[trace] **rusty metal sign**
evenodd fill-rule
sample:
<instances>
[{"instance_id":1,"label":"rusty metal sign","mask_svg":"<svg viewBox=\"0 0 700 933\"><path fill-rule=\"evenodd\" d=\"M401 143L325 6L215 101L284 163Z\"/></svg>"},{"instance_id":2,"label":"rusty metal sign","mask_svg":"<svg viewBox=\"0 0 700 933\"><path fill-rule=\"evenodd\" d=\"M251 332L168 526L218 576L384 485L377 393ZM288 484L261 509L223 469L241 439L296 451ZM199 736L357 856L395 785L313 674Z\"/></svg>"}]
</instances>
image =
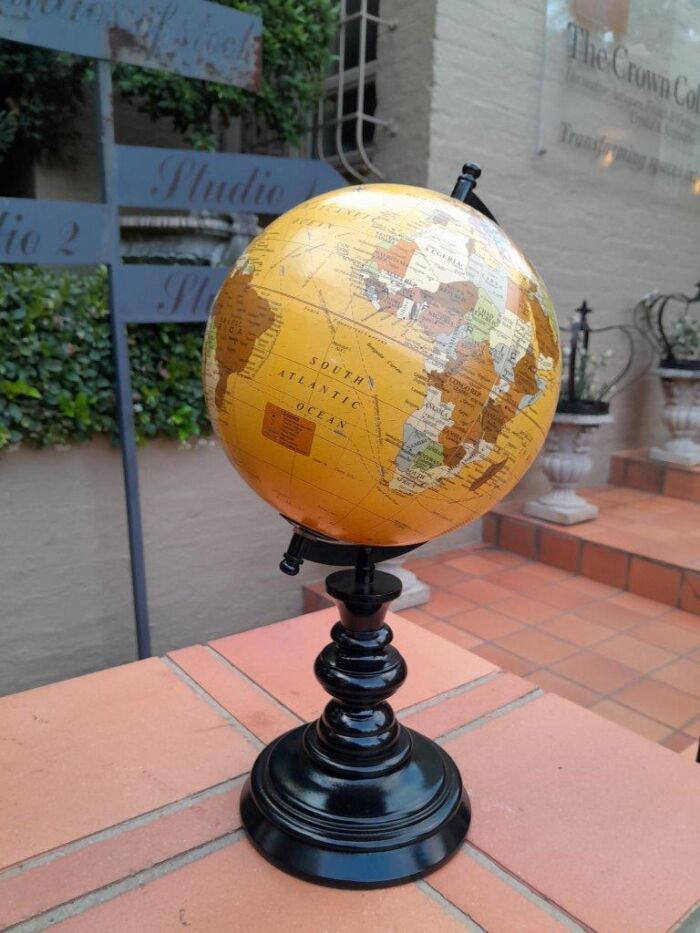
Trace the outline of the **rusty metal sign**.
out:
<instances>
[{"instance_id":1,"label":"rusty metal sign","mask_svg":"<svg viewBox=\"0 0 700 933\"><path fill-rule=\"evenodd\" d=\"M125 63L255 90L258 86L261 61L262 23L260 16L236 10L204 0L0 0L0 38L109 61Z\"/></svg>"},{"instance_id":2,"label":"rusty metal sign","mask_svg":"<svg viewBox=\"0 0 700 933\"><path fill-rule=\"evenodd\" d=\"M247 212L270 215L281 214L297 204L318 194L338 188L344 183L337 172L327 164L317 160L285 158L261 155L196 152L147 147L117 146L117 197L121 206L195 210L213 210L224 213Z\"/></svg>"}]
</instances>

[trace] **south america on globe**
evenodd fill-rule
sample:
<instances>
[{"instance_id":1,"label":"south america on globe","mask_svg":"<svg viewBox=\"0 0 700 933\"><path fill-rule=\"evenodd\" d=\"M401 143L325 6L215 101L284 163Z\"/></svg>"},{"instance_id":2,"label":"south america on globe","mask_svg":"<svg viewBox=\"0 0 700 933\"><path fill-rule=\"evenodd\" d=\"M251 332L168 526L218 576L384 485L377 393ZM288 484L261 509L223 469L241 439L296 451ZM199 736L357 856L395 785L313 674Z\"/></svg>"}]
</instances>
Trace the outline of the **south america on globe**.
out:
<instances>
[{"instance_id":1,"label":"south america on globe","mask_svg":"<svg viewBox=\"0 0 700 933\"><path fill-rule=\"evenodd\" d=\"M292 521L337 541L375 546L400 546L422 543L480 517L519 481L540 450L556 408L560 376L560 352L555 314L541 277L496 223L462 202L424 188L376 183L337 190L307 201L278 218L250 243L226 279L213 306L205 336L203 366L206 399L212 423L226 453L245 481L267 502Z\"/></svg>"}]
</instances>

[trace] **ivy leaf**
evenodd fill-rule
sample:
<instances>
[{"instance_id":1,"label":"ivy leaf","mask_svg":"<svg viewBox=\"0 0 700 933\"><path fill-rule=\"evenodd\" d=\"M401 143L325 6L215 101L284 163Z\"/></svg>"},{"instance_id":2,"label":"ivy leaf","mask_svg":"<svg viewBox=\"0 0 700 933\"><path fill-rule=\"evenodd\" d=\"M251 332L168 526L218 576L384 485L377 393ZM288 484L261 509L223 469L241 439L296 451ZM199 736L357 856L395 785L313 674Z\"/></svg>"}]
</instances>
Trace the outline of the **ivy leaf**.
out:
<instances>
[{"instance_id":1,"label":"ivy leaf","mask_svg":"<svg viewBox=\"0 0 700 933\"><path fill-rule=\"evenodd\" d=\"M0 381L0 389L7 397L12 398L23 396L37 399L41 398L41 394L39 390L20 379L12 382L8 380L4 380Z\"/></svg>"}]
</instances>

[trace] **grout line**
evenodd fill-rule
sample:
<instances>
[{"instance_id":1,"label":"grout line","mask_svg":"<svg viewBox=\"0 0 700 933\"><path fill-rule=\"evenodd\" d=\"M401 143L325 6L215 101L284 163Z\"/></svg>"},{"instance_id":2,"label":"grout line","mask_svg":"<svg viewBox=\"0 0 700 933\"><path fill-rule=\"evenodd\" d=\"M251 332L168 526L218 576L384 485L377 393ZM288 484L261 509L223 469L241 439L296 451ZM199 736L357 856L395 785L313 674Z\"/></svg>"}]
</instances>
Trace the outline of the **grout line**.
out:
<instances>
[{"instance_id":1,"label":"grout line","mask_svg":"<svg viewBox=\"0 0 700 933\"><path fill-rule=\"evenodd\" d=\"M301 723L308 721L304 719L290 707L277 698L272 696L260 683L235 665L217 651L218 650L210 645L207 645L208 648L222 659L224 663L228 665L252 686L257 688L263 692L266 696L272 699L283 709L290 713ZM313 673L313 668L310 668L310 673Z\"/></svg>"},{"instance_id":2,"label":"grout line","mask_svg":"<svg viewBox=\"0 0 700 933\"><path fill-rule=\"evenodd\" d=\"M544 691L535 686L531 692L514 700L454 729L449 731L435 739L438 745L442 745L478 728L506 715L519 707L524 706L544 695Z\"/></svg>"},{"instance_id":3,"label":"grout line","mask_svg":"<svg viewBox=\"0 0 700 933\"><path fill-rule=\"evenodd\" d=\"M411 706L402 709L396 713L396 717L400 720L440 704L445 701L468 692L489 682L502 676L504 671L498 670L462 684L456 687L417 703Z\"/></svg>"},{"instance_id":4,"label":"grout line","mask_svg":"<svg viewBox=\"0 0 700 933\"><path fill-rule=\"evenodd\" d=\"M217 712L245 738L258 751L263 750L264 744L250 730L207 692L188 674L167 656L160 659L206 703Z\"/></svg>"},{"instance_id":5,"label":"grout line","mask_svg":"<svg viewBox=\"0 0 700 933\"><path fill-rule=\"evenodd\" d=\"M239 829L165 860L150 868L136 873L119 881L111 883L35 916L5 929L7 933L37 933L62 921L83 913L87 910L127 893L135 888L143 886L165 875L237 842L244 837L245 830Z\"/></svg>"},{"instance_id":6,"label":"grout line","mask_svg":"<svg viewBox=\"0 0 700 933\"><path fill-rule=\"evenodd\" d=\"M468 914L456 905L435 888L426 879L422 878L416 881L416 887L426 895L439 904L445 912L454 918L473 933L489 933L481 926Z\"/></svg>"},{"instance_id":7,"label":"grout line","mask_svg":"<svg viewBox=\"0 0 700 933\"><path fill-rule=\"evenodd\" d=\"M302 724L304 721L300 716L251 678L244 672L236 666L214 648L208 644L204 646L206 651L212 655L218 663L238 677L246 683L257 693L269 701L280 711L291 714L298 723Z\"/></svg>"},{"instance_id":8,"label":"grout line","mask_svg":"<svg viewBox=\"0 0 700 933\"><path fill-rule=\"evenodd\" d=\"M541 892L527 884L522 878L513 874L485 852L466 839L461 850L467 857L471 858L478 864L489 871L531 903L550 916L573 933L583 933L590 928Z\"/></svg>"},{"instance_id":9,"label":"grout line","mask_svg":"<svg viewBox=\"0 0 700 933\"><path fill-rule=\"evenodd\" d=\"M242 784L245 778L244 774L178 800L65 844L38 855L31 857L0 872L0 883L24 872L41 866L93 844L119 837L124 833L148 824L162 818L195 805L205 800L233 789Z\"/></svg>"}]
</instances>

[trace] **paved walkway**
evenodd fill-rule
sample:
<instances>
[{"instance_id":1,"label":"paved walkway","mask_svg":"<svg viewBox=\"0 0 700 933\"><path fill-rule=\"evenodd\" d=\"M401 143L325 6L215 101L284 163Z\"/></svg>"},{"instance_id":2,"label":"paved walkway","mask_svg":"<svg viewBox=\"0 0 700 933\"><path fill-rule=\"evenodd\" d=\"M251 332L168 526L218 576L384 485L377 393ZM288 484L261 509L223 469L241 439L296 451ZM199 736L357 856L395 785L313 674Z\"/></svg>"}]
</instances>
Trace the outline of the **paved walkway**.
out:
<instances>
[{"instance_id":1,"label":"paved walkway","mask_svg":"<svg viewBox=\"0 0 700 933\"><path fill-rule=\"evenodd\" d=\"M480 637L450 620L417 625L394 615L389 619L409 667L409 679L395 699L403 721L438 739L458 762L474 806L468 842L451 862L425 880L380 892L334 891L298 881L273 869L254 852L242 833L236 804L244 778L261 746L285 729L319 714L326 699L311 673L313 658L325 643L336 612L330 609L181 651L0 699L0 927L33 932L51 927L69 933L174 933L229 933L233 931L293 933L421 933L480 929L497 933L546 933L593 930L603 933L656 933L677 928L688 933L700 924L700 769L692 762L515 675L430 630L448 627L456 640ZM507 625L513 581L526 582L532 568L502 562L495 552L447 557L432 573L443 612L451 599L470 603L470 590L492 593L494 608L477 610L461 604L447 618L488 611ZM639 611L613 601L622 594L597 594L582 605L565 579L540 579L537 604L556 608L558 618L606 599L622 612L637 612L636 626L651 625ZM514 633L534 633L580 652L576 645L541 628L546 621L517 623ZM455 574L471 573L466 593L453 593ZM489 654L484 642L471 646Z\"/></svg>"},{"instance_id":2,"label":"paved walkway","mask_svg":"<svg viewBox=\"0 0 700 933\"><path fill-rule=\"evenodd\" d=\"M536 562L514 553L483 545L406 563L433 588L429 604L401 612L404 617L518 675L676 751L694 755L700 733L700 617L617 588Z\"/></svg>"}]
</instances>

